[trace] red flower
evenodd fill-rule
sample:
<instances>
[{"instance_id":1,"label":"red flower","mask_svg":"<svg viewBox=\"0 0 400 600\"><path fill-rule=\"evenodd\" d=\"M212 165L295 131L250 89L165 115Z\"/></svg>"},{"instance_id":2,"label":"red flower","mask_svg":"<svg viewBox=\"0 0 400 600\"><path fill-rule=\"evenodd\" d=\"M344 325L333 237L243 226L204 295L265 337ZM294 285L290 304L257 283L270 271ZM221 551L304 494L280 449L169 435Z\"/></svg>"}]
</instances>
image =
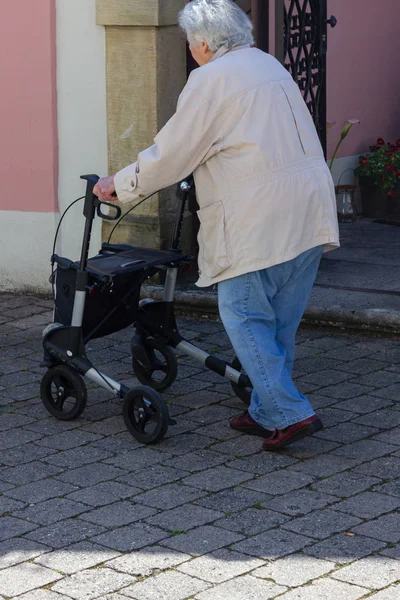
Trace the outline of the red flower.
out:
<instances>
[{"instance_id":1,"label":"red flower","mask_svg":"<svg viewBox=\"0 0 400 600\"><path fill-rule=\"evenodd\" d=\"M385 142L383 138L379 138L377 141L377 145L379 146L383 146L385 143Z\"/></svg>"},{"instance_id":2,"label":"red flower","mask_svg":"<svg viewBox=\"0 0 400 600\"><path fill-rule=\"evenodd\" d=\"M393 166L388 164L387 165L386 163L385 168L387 171L391 171L393 170Z\"/></svg>"},{"instance_id":3,"label":"red flower","mask_svg":"<svg viewBox=\"0 0 400 600\"><path fill-rule=\"evenodd\" d=\"M389 193L389 196L393 197L391 198L396 198L396 192L395 190L391 190Z\"/></svg>"},{"instance_id":4,"label":"red flower","mask_svg":"<svg viewBox=\"0 0 400 600\"><path fill-rule=\"evenodd\" d=\"M391 156L392 154L392 150L387 150L383 153L387 156Z\"/></svg>"}]
</instances>

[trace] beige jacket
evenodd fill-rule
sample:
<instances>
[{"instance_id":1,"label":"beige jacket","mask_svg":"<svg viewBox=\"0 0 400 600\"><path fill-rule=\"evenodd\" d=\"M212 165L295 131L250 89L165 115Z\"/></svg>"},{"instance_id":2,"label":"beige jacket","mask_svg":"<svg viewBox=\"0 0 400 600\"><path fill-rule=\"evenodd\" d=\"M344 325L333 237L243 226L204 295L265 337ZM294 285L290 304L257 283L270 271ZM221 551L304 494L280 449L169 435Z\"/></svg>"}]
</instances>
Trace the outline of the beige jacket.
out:
<instances>
[{"instance_id":1,"label":"beige jacket","mask_svg":"<svg viewBox=\"0 0 400 600\"><path fill-rule=\"evenodd\" d=\"M116 192L121 202L134 201L175 183L194 172L200 220L199 243L199 286L204 287L245 273L262 269L290 260L312 247L324 244L326 251L339 246L334 187L312 119L299 90L289 73L275 58L248 45L227 52L219 51L208 64L193 71L179 99L176 113L155 138L154 145L139 154L138 160L118 173L115 178Z\"/></svg>"}]
</instances>

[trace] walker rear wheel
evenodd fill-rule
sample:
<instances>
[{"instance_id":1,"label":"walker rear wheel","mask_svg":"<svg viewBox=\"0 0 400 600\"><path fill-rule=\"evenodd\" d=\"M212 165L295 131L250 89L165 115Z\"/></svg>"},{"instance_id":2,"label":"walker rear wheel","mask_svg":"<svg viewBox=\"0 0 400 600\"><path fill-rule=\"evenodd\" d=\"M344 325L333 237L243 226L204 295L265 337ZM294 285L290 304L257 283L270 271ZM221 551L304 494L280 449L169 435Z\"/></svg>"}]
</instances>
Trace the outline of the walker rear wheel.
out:
<instances>
[{"instance_id":1,"label":"walker rear wheel","mask_svg":"<svg viewBox=\"0 0 400 600\"><path fill-rule=\"evenodd\" d=\"M134 438L141 443L148 444L155 443L163 439L168 429L169 421L169 414L167 405L158 393L153 389L146 386L138 386L127 393L124 398L123 405L123 414L125 425Z\"/></svg>"},{"instance_id":2,"label":"walker rear wheel","mask_svg":"<svg viewBox=\"0 0 400 600\"><path fill-rule=\"evenodd\" d=\"M87 397L87 392L85 384L80 375L72 368L67 365L57 365L48 369L42 380L40 389L42 402L49 413L53 416L60 420L73 420L80 416L86 407Z\"/></svg>"},{"instance_id":3,"label":"walker rear wheel","mask_svg":"<svg viewBox=\"0 0 400 600\"><path fill-rule=\"evenodd\" d=\"M168 346L151 337L143 340L142 344L145 354L140 356L133 351L132 354L132 364L135 375L142 384L150 387L158 391L163 391L172 385L177 377L178 367L176 356L172 349Z\"/></svg>"},{"instance_id":4,"label":"walker rear wheel","mask_svg":"<svg viewBox=\"0 0 400 600\"><path fill-rule=\"evenodd\" d=\"M252 386L245 387L241 386L237 383L231 382L232 389L240 400L241 400L248 406L250 405L253 388ZM231 367L237 371L245 375L245 373L242 368L242 366L237 356L235 356L232 363L231 362Z\"/></svg>"}]
</instances>

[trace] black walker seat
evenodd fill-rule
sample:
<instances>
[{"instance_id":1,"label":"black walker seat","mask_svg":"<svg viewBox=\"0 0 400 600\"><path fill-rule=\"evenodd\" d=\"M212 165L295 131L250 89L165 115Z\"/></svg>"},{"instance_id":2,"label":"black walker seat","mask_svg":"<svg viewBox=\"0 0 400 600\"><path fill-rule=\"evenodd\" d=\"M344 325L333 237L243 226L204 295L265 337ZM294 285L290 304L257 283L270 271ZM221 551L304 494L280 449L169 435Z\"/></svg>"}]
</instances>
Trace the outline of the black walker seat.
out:
<instances>
[{"instance_id":1,"label":"black walker seat","mask_svg":"<svg viewBox=\"0 0 400 600\"><path fill-rule=\"evenodd\" d=\"M142 283L163 267L178 265L188 258L179 251L167 251L108 244L104 244L98 255L88 260L86 269L89 275L89 279L82 327L85 342L122 330L133 323L136 319L140 297L140 291ZM55 308L54 321L67 325L71 323L75 293L76 277L80 264L54 254L53 259L57 266L53 280L55 287Z\"/></svg>"},{"instance_id":2,"label":"black walker seat","mask_svg":"<svg viewBox=\"0 0 400 600\"><path fill-rule=\"evenodd\" d=\"M179 185L180 202L171 249L166 251L116 244L104 243L96 256L88 258L92 225L96 214L106 220L120 220L121 211L118 205L102 202L92 193L99 178L95 175L81 176L87 183L83 213L86 219L80 261L75 261L53 254L52 263L57 265L50 279L55 293L54 320L43 332L44 364L48 369L41 382L41 396L46 409L59 420L70 420L79 417L86 406L87 392L83 377L108 390L123 400L123 417L128 430L140 443L153 443L162 440L166 433L170 422L167 405L159 394L175 381L179 368L173 348L186 353L204 366L229 379L235 392L247 405L250 401L251 382L241 370L240 362L236 358L231 365L201 350L183 338L178 331L174 311L174 297L178 268L192 258L182 254L179 243L186 203L194 182L191 177ZM89 340L117 332L129 326L134 325L131 347L133 371L142 385L130 389L98 371L86 354L85 345ZM159 271L166 271L163 301L154 302L149 299L140 300L141 285ZM102 212L103 205L107 205L112 212L108 215Z\"/></svg>"}]
</instances>

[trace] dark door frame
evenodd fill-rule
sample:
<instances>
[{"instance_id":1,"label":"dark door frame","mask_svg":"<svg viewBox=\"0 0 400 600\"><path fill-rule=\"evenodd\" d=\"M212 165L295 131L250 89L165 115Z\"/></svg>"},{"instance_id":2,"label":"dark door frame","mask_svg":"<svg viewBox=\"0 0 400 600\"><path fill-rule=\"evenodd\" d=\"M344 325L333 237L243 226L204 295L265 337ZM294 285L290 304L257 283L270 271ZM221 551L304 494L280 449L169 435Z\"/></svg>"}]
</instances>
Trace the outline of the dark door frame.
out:
<instances>
[{"instance_id":1,"label":"dark door frame","mask_svg":"<svg viewBox=\"0 0 400 600\"><path fill-rule=\"evenodd\" d=\"M269 52L269 18L270 0L251 0L251 14L255 30L255 39L257 47L266 52Z\"/></svg>"}]
</instances>

